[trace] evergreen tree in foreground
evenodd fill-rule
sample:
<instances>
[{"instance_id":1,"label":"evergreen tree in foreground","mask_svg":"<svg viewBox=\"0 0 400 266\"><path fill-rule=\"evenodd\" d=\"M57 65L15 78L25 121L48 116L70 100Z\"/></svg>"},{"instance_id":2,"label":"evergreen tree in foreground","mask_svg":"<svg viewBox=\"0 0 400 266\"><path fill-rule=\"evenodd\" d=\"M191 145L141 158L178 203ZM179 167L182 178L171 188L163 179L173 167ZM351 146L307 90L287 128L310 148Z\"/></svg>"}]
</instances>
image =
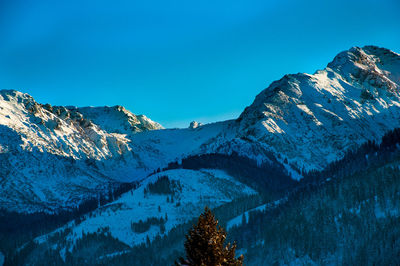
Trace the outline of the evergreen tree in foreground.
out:
<instances>
[{"instance_id":1,"label":"evergreen tree in foreground","mask_svg":"<svg viewBox=\"0 0 400 266\"><path fill-rule=\"evenodd\" d=\"M226 238L226 232L222 227L218 226L218 222L215 218L210 209L206 207L204 213L201 214L197 223L189 232L186 236L185 249L187 259L180 258L178 265L201 266L238 266L243 264L243 255L236 259L235 254L236 244L230 245L230 243L224 247L224 242Z\"/></svg>"}]
</instances>

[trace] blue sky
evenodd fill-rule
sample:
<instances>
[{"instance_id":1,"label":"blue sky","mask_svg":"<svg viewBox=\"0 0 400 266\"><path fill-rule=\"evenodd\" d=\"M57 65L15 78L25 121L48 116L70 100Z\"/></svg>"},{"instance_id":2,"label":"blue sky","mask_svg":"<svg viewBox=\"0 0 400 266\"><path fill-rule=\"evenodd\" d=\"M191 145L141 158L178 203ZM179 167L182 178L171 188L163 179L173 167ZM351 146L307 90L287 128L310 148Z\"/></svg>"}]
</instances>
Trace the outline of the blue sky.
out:
<instances>
[{"instance_id":1,"label":"blue sky","mask_svg":"<svg viewBox=\"0 0 400 266\"><path fill-rule=\"evenodd\" d=\"M400 0L328 1L293 1L283 0L261 1L189 1L106 1L0 0L0 88L21 90L30 94L39 102L57 105L95 106L120 104L137 114L144 114L167 127L187 127L190 121L210 122L237 117L244 108L252 103L256 95L273 81L288 73L306 72L311 73L326 66L338 52L354 46L373 44L400 52Z\"/></svg>"}]
</instances>

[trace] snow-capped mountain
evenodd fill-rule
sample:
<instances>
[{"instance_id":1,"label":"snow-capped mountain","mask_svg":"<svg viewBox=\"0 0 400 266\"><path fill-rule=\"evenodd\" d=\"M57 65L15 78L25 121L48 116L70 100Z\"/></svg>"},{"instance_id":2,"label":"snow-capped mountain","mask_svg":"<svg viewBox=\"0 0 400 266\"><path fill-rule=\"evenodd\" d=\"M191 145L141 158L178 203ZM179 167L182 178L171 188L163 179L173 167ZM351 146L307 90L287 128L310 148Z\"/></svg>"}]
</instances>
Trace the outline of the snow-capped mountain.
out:
<instances>
[{"instance_id":1,"label":"snow-capped mountain","mask_svg":"<svg viewBox=\"0 0 400 266\"><path fill-rule=\"evenodd\" d=\"M400 55L387 49L370 46L366 46L362 48L356 47L338 54L326 68L318 71L312 75L303 73L286 75L281 79L274 82L257 96L252 105L246 108L239 118L239 135L251 139L251 141L264 144L276 154L280 154L290 162L300 167L313 168L321 168L329 162L341 157L348 148L353 148L367 140L378 140L386 131L400 126Z\"/></svg>"},{"instance_id":2,"label":"snow-capped mountain","mask_svg":"<svg viewBox=\"0 0 400 266\"><path fill-rule=\"evenodd\" d=\"M1 161L0 165L1 175L0 199L1 207L8 210L27 211L49 210L61 207L73 207L82 199L95 195L100 192L111 183L128 180L132 181L139 178L130 173L129 169L138 167L132 148L129 144L128 134L162 128L159 124L152 121L144 116L136 116L122 107L85 108L65 107L38 104L30 95L19 92L3 90L0 94L0 151Z\"/></svg>"}]
</instances>

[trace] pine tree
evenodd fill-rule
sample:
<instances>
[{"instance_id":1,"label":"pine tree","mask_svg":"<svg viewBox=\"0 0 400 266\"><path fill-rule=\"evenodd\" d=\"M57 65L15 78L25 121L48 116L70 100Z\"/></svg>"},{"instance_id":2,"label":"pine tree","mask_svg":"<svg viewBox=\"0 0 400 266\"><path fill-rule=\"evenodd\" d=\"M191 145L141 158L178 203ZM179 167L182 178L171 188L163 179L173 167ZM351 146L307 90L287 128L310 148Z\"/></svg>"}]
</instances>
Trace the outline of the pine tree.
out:
<instances>
[{"instance_id":1,"label":"pine tree","mask_svg":"<svg viewBox=\"0 0 400 266\"><path fill-rule=\"evenodd\" d=\"M224 247L224 243L226 238L226 233L224 229L218 225L218 222L215 218L210 209L206 207L204 213L201 214L196 225L195 224L186 236L185 249L187 259L180 258L180 262L176 265L203 266L238 266L243 264L243 255L236 259L235 254L236 246L235 242L231 247L230 243Z\"/></svg>"}]
</instances>

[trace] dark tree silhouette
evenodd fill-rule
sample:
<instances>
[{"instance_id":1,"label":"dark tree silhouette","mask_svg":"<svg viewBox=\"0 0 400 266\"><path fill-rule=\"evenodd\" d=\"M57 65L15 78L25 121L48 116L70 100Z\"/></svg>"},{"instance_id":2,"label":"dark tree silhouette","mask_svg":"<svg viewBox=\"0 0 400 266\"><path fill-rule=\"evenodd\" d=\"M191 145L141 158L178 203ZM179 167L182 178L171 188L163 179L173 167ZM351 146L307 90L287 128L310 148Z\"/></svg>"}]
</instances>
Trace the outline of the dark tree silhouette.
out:
<instances>
[{"instance_id":1,"label":"dark tree silhouette","mask_svg":"<svg viewBox=\"0 0 400 266\"><path fill-rule=\"evenodd\" d=\"M216 220L210 209L207 206L204 211L200 216L196 225L195 224L186 237L185 247L186 255L186 259L180 258L178 265L201 266L238 266L243 264L243 254L239 258L235 258L236 244L224 246L224 244L226 237L226 232L222 227L218 225L218 220Z\"/></svg>"}]
</instances>

